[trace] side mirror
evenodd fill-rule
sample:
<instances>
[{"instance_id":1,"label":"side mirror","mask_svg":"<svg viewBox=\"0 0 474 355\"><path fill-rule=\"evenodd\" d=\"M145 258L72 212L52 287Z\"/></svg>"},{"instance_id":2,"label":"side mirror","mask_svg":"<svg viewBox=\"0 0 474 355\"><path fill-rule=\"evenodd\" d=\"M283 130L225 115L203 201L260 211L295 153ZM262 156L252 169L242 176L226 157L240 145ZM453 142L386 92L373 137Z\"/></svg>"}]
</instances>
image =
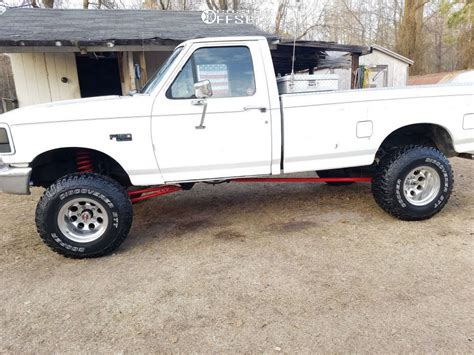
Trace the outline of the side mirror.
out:
<instances>
[{"instance_id":1,"label":"side mirror","mask_svg":"<svg viewBox=\"0 0 474 355\"><path fill-rule=\"evenodd\" d=\"M204 80L198 82L194 84L195 96L195 97L199 99L202 99L213 96L212 88L211 84L209 80Z\"/></svg>"}]
</instances>

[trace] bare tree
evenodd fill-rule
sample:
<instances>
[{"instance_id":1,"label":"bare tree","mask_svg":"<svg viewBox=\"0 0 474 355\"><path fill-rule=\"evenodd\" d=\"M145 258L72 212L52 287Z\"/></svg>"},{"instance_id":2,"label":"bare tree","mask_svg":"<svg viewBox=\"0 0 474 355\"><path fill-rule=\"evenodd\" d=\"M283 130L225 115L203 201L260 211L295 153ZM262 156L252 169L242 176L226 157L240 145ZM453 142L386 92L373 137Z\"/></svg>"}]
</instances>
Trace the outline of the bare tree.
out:
<instances>
[{"instance_id":1,"label":"bare tree","mask_svg":"<svg viewBox=\"0 0 474 355\"><path fill-rule=\"evenodd\" d=\"M236 11L240 9L240 0L206 0L206 4L209 9L217 11L218 10L232 10Z\"/></svg>"},{"instance_id":2,"label":"bare tree","mask_svg":"<svg viewBox=\"0 0 474 355\"><path fill-rule=\"evenodd\" d=\"M399 30L398 42L396 46L399 53L415 61L414 65L411 69L411 73L415 74L421 71L422 66L421 61L422 57L420 52L422 48L423 9L429 0L405 0L403 15Z\"/></svg>"},{"instance_id":3,"label":"bare tree","mask_svg":"<svg viewBox=\"0 0 474 355\"><path fill-rule=\"evenodd\" d=\"M286 15L288 8L288 0L280 0L278 6L275 18L275 22L274 33L276 34L280 34L282 30L282 25L286 16Z\"/></svg>"},{"instance_id":4,"label":"bare tree","mask_svg":"<svg viewBox=\"0 0 474 355\"><path fill-rule=\"evenodd\" d=\"M145 0L143 6L146 9L157 9L158 7L158 5L157 0Z\"/></svg>"},{"instance_id":5,"label":"bare tree","mask_svg":"<svg viewBox=\"0 0 474 355\"><path fill-rule=\"evenodd\" d=\"M474 67L474 0L469 0L459 1L459 0L454 3L461 3L465 4L460 9L449 14L448 23L449 28L458 30L459 34L457 46L460 56L460 60L458 64L458 69L466 69Z\"/></svg>"},{"instance_id":6,"label":"bare tree","mask_svg":"<svg viewBox=\"0 0 474 355\"><path fill-rule=\"evenodd\" d=\"M144 8L148 9L165 10L182 9L186 10L186 5L187 7L188 3L186 0L181 1L175 0L144 0L143 7Z\"/></svg>"}]
</instances>

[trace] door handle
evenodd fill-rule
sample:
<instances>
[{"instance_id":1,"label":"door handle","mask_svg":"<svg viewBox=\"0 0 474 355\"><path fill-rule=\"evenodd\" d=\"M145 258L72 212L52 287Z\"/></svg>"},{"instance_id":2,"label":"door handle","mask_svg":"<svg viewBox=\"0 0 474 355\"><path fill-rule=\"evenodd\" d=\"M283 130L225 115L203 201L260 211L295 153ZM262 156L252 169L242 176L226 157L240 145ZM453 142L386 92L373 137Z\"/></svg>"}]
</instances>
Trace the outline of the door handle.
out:
<instances>
[{"instance_id":1,"label":"door handle","mask_svg":"<svg viewBox=\"0 0 474 355\"><path fill-rule=\"evenodd\" d=\"M199 103L195 103L195 105L201 105L203 106L200 123L198 126L195 126L196 129L205 129L206 127L205 125L204 127L204 122L206 114L207 108L207 101L204 99L200 99L202 100L194 100L196 101L200 101Z\"/></svg>"},{"instance_id":2,"label":"door handle","mask_svg":"<svg viewBox=\"0 0 474 355\"><path fill-rule=\"evenodd\" d=\"M265 113L267 109L266 107L256 106L247 106L243 108L245 112L246 111L253 110L258 110L263 113Z\"/></svg>"},{"instance_id":3,"label":"door handle","mask_svg":"<svg viewBox=\"0 0 474 355\"><path fill-rule=\"evenodd\" d=\"M205 104L205 100L203 99L199 99L195 100L191 100L191 104L193 105L200 106L198 105L203 105Z\"/></svg>"}]
</instances>

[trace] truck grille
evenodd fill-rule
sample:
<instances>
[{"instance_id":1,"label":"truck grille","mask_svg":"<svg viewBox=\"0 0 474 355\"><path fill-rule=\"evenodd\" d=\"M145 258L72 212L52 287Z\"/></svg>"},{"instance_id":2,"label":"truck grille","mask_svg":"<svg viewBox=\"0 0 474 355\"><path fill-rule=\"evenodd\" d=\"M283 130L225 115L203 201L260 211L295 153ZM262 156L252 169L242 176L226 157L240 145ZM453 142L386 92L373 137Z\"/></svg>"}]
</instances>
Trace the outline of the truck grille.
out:
<instances>
[{"instance_id":1,"label":"truck grille","mask_svg":"<svg viewBox=\"0 0 474 355\"><path fill-rule=\"evenodd\" d=\"M4 128L0 128L0 154L5 153L11 153L11 147L6 129Z\"/></svg>"}]
</instances>

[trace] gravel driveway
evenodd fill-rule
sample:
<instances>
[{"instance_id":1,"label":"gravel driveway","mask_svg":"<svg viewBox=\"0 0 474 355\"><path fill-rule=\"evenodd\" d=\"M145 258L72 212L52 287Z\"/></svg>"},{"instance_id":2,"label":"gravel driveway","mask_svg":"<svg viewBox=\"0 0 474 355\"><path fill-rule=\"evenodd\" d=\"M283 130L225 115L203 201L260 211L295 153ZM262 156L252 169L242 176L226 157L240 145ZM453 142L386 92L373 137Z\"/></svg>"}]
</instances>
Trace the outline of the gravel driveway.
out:
<instances>
[{"instance_id":1,"label":"gravel driveway","mask_svg":"<svg viewBox=\"0 0 474 355\"><path fill-rule=\"evenodd\" d=\"M70 260L50 252L35 233L34 207L42 191L38 189L30 197L0 195L0 225L1 247L0 270L1 311L0 352L199 352L227 352L301 353L318 352L474 352L474 164L470 160L452 159L456 179L454 192L446 208L431 220L420 222L402 222L391 217L375 206L368 183L339 188L322 185L249 184L198 185L193 190L148 201L135 206L135 222L130 236L117 253L109 257L89 260Z\"/></svg>"}]
</instances>

